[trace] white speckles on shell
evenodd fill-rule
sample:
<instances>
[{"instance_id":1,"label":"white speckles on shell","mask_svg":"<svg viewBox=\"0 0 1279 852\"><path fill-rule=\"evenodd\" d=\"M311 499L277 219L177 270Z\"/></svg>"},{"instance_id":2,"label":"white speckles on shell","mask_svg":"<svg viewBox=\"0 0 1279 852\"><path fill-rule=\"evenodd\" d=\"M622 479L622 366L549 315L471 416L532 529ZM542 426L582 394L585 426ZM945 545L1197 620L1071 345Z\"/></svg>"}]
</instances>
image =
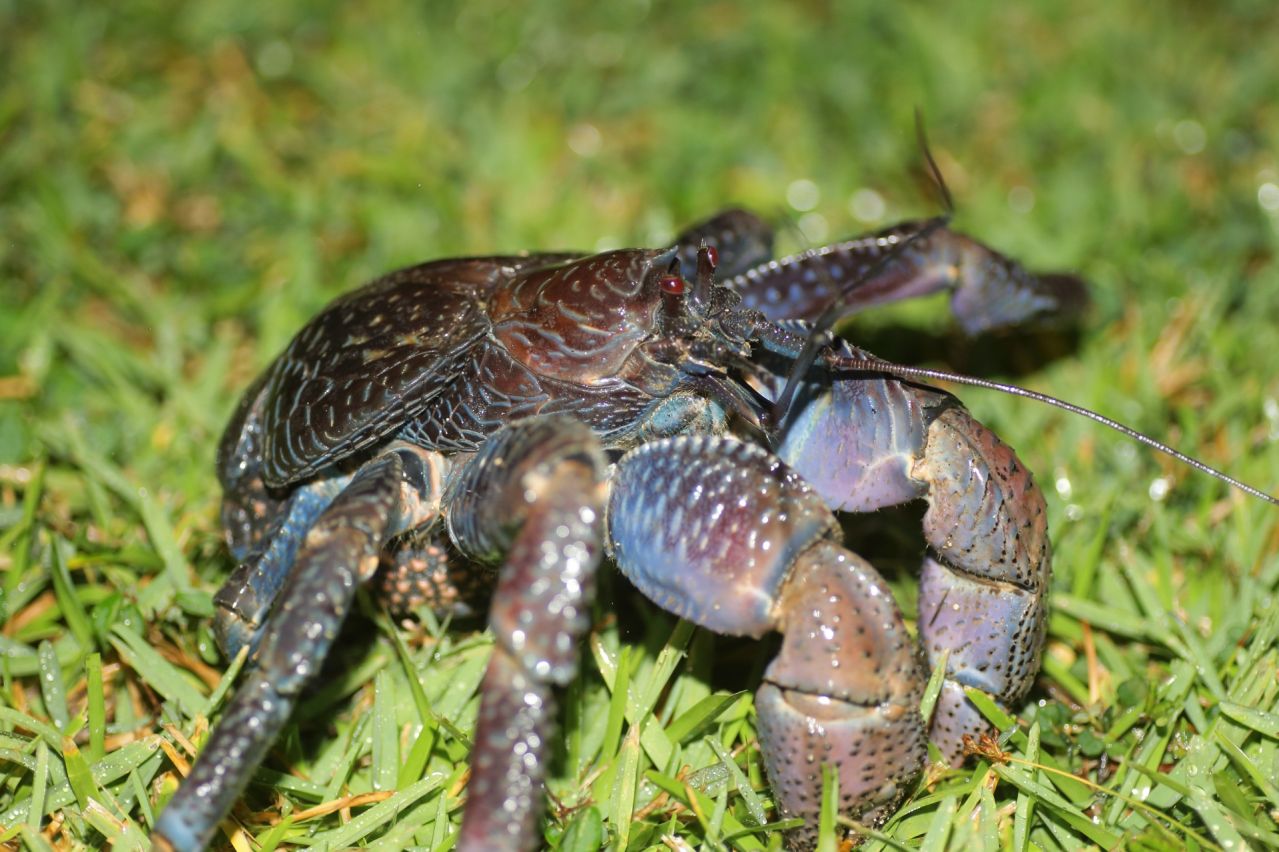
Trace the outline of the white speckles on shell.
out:
<instances>
[{"instance_id":1,"label":"white speckles on shell","mask_svg":"<svg viewBox=\"0 0 1279 852\"><path fill-rule=\"evenodd\" d=\"M723 435L690 435L654 442L636 449L619 461L613 483L609 513L613 551L620 567L650 597L680 615L727 632L754 635L767 629L775 587L782 581L796 553L818 537L835 533L835 520L819 499L791 470L762 448Z\"/></svg>"}]
</instances>

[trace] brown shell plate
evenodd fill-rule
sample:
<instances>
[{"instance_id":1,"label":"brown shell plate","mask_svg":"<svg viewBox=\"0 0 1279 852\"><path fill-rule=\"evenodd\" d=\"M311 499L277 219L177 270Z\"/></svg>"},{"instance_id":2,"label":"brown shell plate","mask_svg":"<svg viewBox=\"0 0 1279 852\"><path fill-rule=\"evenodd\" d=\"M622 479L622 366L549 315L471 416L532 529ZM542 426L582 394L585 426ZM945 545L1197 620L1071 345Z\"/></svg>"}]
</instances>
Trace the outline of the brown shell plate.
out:
<instances>
[{"instance_id":1,"label":"brown shell plate","mask_svg":"<svg viewBox=\"0 0 1279 852\"><path fill-rule=\"evenodd\" d=\"M304 327L270 369L263 418L263 478L269 486L282 486L308 477L337 461L383 439L421 412L463 371L473 348L490 330L485 298L497 283L523 271L567 260L567 255L526 256L459 259L432 262L393 272L335 301Z\"/></svg>"}]
</instances>

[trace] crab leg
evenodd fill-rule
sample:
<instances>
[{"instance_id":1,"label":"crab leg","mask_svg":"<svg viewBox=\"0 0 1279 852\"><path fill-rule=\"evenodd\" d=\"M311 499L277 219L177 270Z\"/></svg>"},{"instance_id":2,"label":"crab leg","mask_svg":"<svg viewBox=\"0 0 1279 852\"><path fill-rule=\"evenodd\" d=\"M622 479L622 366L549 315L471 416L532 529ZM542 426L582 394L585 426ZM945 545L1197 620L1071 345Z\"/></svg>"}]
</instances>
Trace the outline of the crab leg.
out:
<instances>
[{"instance_id":1,"label":"crab leg","mask_svg":"<svg viewBox=\"0 0 1279 852\"><path fill-rule=\"evenodd\" d=\"M553 416L522 421L495 434L450 482L446 496L448 528L457 547L473 560L503 564L488 618L497 642L482 685L482 697L471 759L472 770L458 850L512 850L538 847L537 821L542 809L547 744L554 715L552 686L565 684L575 675L579 638L587 626L594 572L601 553L602 517L607 464L597 439L585 425L567 416Z\"/></svg>"},{"instance_id":2,"label":"crab leg","mask_svg":"<svg viewBox=\"0 0 1279 852\"><path fill-rule=\"evenodd\" d=\"M286 579L307 532L350 479L344 477L330 480L321 480L300 488L292 494L259 548L241 563L215 595L216 612L213 627L218 644L227 658L234 658L245 645L255 648L260 638L267 614Z\"/></svg>"},{"instance_id":3,"label":"crab leg","mask_svg":"<svg viewBox=\"0 0 1279 852\"><path fill-rule=\"evenodd\" d=\"M768 668L757 696L761 750L783 817L803 817L806 823L787 840L795 848L812 848L825 763L838 768L842 812L874 822L887 816L925 760L925 734L919 706L924 676L917 645L906 629L889 589L870 565L838 544L839 526L819 494L777 458L758 447L729 438L700 436L669 439L640 447L619 461L609 506L610 544L619 568L655 603L682 617L720 633L755 636L776 630L783 634L782 650Z\"/></svg>"},{"instance_id":4,"label":"crab leg","mask_svg":"<svg viewBox=\"0 0 1279 852\"><path fill-rule=\"evenodd\" d=\"M943 227L906 245L876 275L859 282L876 263L924 227L926 222L906 222L870 235L758 265L737 274L724 274L722 282L743 295L743 305L762 311L771 320L816 320L834 302L844 286L857 285L842 303L842 314L851 315L873 306L950 290L952 310L966 333L970 335L1044 318L1069 318L1088 302L1082 281L1070 275L1034 275L1009 258L961 233Z\"/></svg>"},{"instance_id":5,"label":"crab leg","mask_svg":"<svg viewBox=\"0 0 1279 852\"><path fill-rule=\"evenodd\" d=\"M356 588L375 571L384 541L414 520L411 511L402 511L404 483L420 478L421 456L407 450L380 455L360 469L309 530L298 553L290 582L284 587L248 673L228 705L190 773L156 823L157 845L184 851L203 849L281 730L306 682L314 675L350 609Z\"/></svg>"}]
</instances>

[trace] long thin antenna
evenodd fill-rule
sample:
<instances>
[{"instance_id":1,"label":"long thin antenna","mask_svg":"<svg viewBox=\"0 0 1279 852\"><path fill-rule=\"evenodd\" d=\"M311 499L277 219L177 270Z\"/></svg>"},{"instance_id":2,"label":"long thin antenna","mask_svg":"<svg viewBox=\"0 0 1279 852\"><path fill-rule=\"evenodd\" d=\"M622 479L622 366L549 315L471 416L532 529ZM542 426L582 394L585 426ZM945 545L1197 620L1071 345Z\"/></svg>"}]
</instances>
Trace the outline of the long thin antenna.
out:
<instances>
[{"instance_id":1,"label":"long thin antenna","mask_svg":"<svg viewBox=\"0 0 1279 852\"><path fill-rule=\"evenodd\" d=\"M1279 499L1241 481L1117 421L1082 407L1048 395L1009 384L964 375L942 370L901 365L872 356L864 357L851 357L830 353L826 362L834 369L881 372L903 377L914 377L945 381L990 389L1044 403L1086 418L1112 429L1136 441L1173 458L1194 469L1226 483L1245 493L1279 507Z\"/></svg>"}]
</instances>

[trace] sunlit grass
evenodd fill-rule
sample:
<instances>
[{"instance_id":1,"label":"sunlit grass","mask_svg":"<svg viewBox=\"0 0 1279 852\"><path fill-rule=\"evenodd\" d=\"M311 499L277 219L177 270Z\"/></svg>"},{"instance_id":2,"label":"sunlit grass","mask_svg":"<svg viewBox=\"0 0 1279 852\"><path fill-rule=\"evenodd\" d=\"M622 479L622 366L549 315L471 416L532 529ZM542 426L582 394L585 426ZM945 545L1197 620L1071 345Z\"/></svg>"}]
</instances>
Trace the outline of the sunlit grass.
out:
<instances>
[{"instance_id":1,"label":"sunlit grass","mask_svg":"<svg viewBox=\"0 0 1279 852\"><path fill-rule=\"evenodd\" d=\"M752 13L726 4L615 4L314 4L0 4L0 610L0 843L139 848L231 686L210 635L211 594L232 566L219 532L213 449L238 395L308 317L333 296L389 268L440 255L664 242L682 224L734 202L798 224L782 233L788 247L936 211L913 144L913 110L920 108L959 206L958 226L1038 267L1079 269L1093 284L1095 308L1076 336L962 343L936 300L854 322L848 334L910 357L1012 379L1114 416L1273 492L1279 485L1279 272L1275 271L1279 134L1272 4L916 7L835 10L787 3ZM1279 513L1083 421L1021 401L965 390L962 398L1018 450L1048 494L1057 560L1045 673L997 748L961 771L930 771L907 805L867 843L870 848L1236 848L1277 846ZM578 679L565 691L546 836L562 848L780 848L757 746L750 693L765 663L751 648L676 625L608 573ZM491 643L474 625L390 624L367 600L330 678L304 701L219 841L245 847L447 846L460 812L478 685Z\"/></svg>"}]
</instances>

